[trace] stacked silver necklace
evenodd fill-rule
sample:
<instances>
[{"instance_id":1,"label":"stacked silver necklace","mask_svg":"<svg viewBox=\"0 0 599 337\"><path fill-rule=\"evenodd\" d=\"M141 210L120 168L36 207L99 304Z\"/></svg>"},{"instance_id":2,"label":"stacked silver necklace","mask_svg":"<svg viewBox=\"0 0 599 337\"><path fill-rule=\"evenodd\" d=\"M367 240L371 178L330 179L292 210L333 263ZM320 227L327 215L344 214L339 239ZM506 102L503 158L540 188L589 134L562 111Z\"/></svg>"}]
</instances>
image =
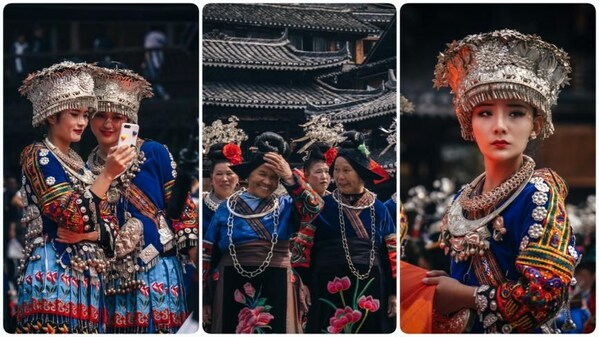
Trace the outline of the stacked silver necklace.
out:
<instances>
[{"instance_id":1,"label":"stacked silver necklace","mask_svg":"<svg viewBox=\"0 0 599 337\"><path fill-rule=\"evenodd\" d=\"M269 265L273 255L274 247L278 241L279 205L278 199L274 194L270 196L273 200L273 207L263 212L255 214L245 215L240 214L234 211L241 194L246 191L244 187L240 190L232 194L227 200L227 206L229 213L227 221L227 234L229 241L229 251L236 271L242 276L252 278L262 273ZM233 218L235 216L245 219L261 218L273 212L273 232L271 236L271 247L265 259L258 268L250 272L244 269L239 262L236 251L235 245L233 242Z\"/></svg>"},{"instance_id":2,"label":"stacked silver necklace","mask_svg":"<svg viewBox=\"0 0 599 337\"><path fill-rule=\"evenodd\" d=\"M372 201L369 205L356 207L351 205L343 204L340 193L337 188L332 194L333 198L338 203L338 211L342 244L344 250L346 261L348 262L348 266L353 275L355 275L358 279L363 280L368 278L374 264L375 256L375 246L376 224L374 205L376 199L376 195L370 191L366 189L366 193L372 194ZM360 210L368 208L370 209L371 226L371 246L369 258L369 268L365 274L361 274L354 265L349 249L347 238L343 211L343 207L355 210Z\"/></svg>"},{"instance_id":3,"label":"stacked silver necklace","mask_svg":"<svg viewBox=\"0 0 599 337\"><path fill-rule=\"evenodd\" d=\"M93 184L94 178L90 171L85 168L85 164L82 159L73 149L69 147L68 154L65 154L58 149L47 137L43 141L44 145L50 150L62 165L69 173L80 181L88 185ZM71 179L74 184L76 182Z\"/></svg>"},{"instance_id":4,"label":"stacked silver necklace","mask_svg":"<svg viewBox=\"0 0 599 337\"><path fill-rule=\"evenodd\" d=\"M211 210L215 212L218 208L220 205L225 199L219 199L214 192L215 191L211 191L209 192L204 192L203 195L203 200L207 207Z\"/></svg>"},{"instance_id":5,"label":"stacked silver necklace","mask_svg":"<svg viewBox=\"0 0 599 337\"><path fill-rule=\"evenodd\" d=\"M440 247L452 256L456 262L464 261L477 253L482 256L491 247L488 238L492 237L486 226L489 222L497 217L493 227L502 227L503 219L497 216L509 206L525 187L534 173L535 162L529 156L524 156L524 163L516 173L502 184L491 191L480 196L472 198L473 191L486 174L483 173L467 186L459 197L451 205L443 221ZM478 219L470 220L463 216L464 209L471 211L482 211L490 207L496 208L485 216ZM498 207L495 206L505 197L511 193L509 198ZM505 230L501 233L505 235Z\"/></svg>"}]
</instances>

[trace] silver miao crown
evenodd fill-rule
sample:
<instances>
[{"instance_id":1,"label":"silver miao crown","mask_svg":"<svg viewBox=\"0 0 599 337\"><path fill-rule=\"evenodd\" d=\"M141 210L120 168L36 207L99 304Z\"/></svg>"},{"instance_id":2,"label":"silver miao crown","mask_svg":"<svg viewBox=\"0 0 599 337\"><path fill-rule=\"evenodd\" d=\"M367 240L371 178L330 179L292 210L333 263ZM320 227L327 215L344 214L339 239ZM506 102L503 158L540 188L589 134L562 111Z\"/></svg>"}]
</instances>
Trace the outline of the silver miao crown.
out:
<instances>
[{"instance_id":1,"label":"silver miao crown","mask_svg":"<svg viewBox=\"0 0 599 337\"><path fill-rule=\"evenodd\" d=\"M292 143L301 142L307 140L309 141L301 148L296 153L303 153L310 148L311 145L317 142L321 142L333 146L342 141L343 139L340 135L344 132L344 128L342 124L338 123L332 126L330 119L324 115L313 115L308 122L299 125L304 129L305 136L292 141ZM309 153L306 153L305 160L309 157Z\"/></svg>"},{"instance_id":2,"label":"silver miao crown","mask_svg":"<svg viewBox=\"0 0 599 337\"><path fill-rule=\"evenodd\" d=\"M23 82L19 90L20 94L27 97L31 102L33 106L33 112L32 125L36 127L42 124L45 119L64 110L87 108L90 112L94 112L97 108L97 102L94 92L93 67L85 63L76 63L69 61L63 61L37 72L30 74Z\"/></svg>"},{"instance_id":3,"label":"silver miao crown","mask_svg":"<svg viewBox=\"0 0 599 337\"><path fill-rule=\"evenodd\" d=\"M554 132L551 115L551 106L556 104L559 91L568 84L571 68L568 55L565 51L550 43L544 42L538 35L526 35L514 30L504 29L487 33L470 35L459 41L454 41L447 45L447 49L438 55L438 62L435 69L434 88L449 86L454 95L453 104L461 127L463 139L472 140L471 110L482 102L493 99L516 99L523 100L537 109L545 120L539 137L546 138Z\"/></svg>"},{"instance_id":4,"label":"silver miao crown","mask_svg":"<svg viewBox=\"0 0 599 337\"><path fill-rule=\"evenodd\" d=\"M224 123L220 120L216 120L209 126L202 125L203 132L202 133L202 140L204 153L208 153L211 146L220 143L234 143L238 145L243 141L248 139L247 134L242 129L236 128L239 120L235 115L230 116L228 119L229 123Z\"/></svg>"},{"instance_id":5,"label":"silver miao crown","mask_svg":"<svg viewBox=\"0 0 599 337\"><path fill-rule=\"evenodd\" d=\"M110 69L102 67L96 67L97 70L94 76L95 86L94 90L98 101L98 111L112 112L121 114L127 117L132 122L137 123L140 104L141 99L152 97L153 95L150 83L141 76L128 69Z\"/></svg>"}]
</instances>

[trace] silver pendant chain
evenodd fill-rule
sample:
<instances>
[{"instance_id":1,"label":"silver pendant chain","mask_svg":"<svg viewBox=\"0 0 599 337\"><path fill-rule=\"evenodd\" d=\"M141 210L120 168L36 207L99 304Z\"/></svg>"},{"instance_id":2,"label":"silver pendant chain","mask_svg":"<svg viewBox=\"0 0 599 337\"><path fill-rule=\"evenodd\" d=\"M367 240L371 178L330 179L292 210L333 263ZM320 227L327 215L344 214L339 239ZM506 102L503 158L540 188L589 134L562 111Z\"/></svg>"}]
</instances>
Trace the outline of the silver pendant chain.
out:
<instances>
[{"instance_id":1,"label":"silver pendant chain","mask_svg":"<svg viewBox=\"0 0 599 337\"><path fill-rule=\"evenodd\" d=\"M371 246L369 258L369 266L368 270L365 274L361 274L354 265L350 253L345 228L345 223L343 213L343 207L358 209L360 208L353 207L348 207L348 205L342 203L340 193L337 189L333 193L334 199L337 201L342 244L349 269L358 279L363 280L368 278L374 264L375 256L375 245L376 225L375 218L374 201L368 206L366 206L370 209L371 227ZM377 197L369 191L366 192L371 193L375 201Z\"/></svg>"},{"instance_id":2,"label":"silver pendant chain","mask_svg":"<svg viewBox=\"0 0 599 337\"><path fill-rule=\"evenodd\" d=\"M278 241L278 232L277 232L279 221L279 204L277 198L273 196L275 202L273 208L268 212L266 214L273 212L273 220L274 228L271 237L271 247L265 259L258 268L250 272L244 269L239 262L237 256L235 244L233 242L233 222L234 214L238 215L230 210L235 209L239 197L240 199L239 193L236 193L227 199L227 206L229 210L229 213L227 221L227 234L229 241L228 248L236 271L242 276L252 278L262 273L268 267L273 256L274 247Z\"/></svg>"}]
</instances>

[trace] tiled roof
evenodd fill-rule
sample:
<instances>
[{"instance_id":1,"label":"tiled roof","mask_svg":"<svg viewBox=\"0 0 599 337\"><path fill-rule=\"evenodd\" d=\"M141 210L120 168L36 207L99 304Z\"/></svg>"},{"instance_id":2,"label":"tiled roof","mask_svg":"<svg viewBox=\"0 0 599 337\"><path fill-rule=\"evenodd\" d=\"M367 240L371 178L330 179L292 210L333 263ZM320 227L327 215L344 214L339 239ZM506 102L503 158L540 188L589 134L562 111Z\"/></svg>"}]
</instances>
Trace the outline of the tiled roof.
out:
<instances>
[{"instance_id":1,"label":"tiled roof","mask_svg":"<svg viewBox=\"0 0 599 337\"><path fill-rule=\"evenodd\" d=\"M348 10L356 17L362 21L373 24L383 28L389 23L397 11L394 6L390 4L355 3L339 3L341 4L329 3L320 4L318 3L306 3L304 4L280 4L283 6L292 6L296 7L301 6L313 8L317 8L339 10Z\"/></svg>"},{"instance_id":2,"label":"tiled roof","mask_svg":"<svg viewBox=\"0 0 599 337\"><path fill-rule=\"evenodd\" d=\"M203 105L230 107L268 108L287 109L305 109L308 103L320 105L326 104L326 105L349 101L350 96L334 92L314 83L292 84L256 83L230 82L209 82L203 82Z\"/></svg>"},{"instance_id":3,"label":"tiled roof","mask_svg":"<svg viewBox=\"0 0 599 337\"><path fill-rule=\"evenodd\" d=\"M395 115L397 110L397 104L396 83L393 78L385 83L381 89L373 91L355 90L344 90L344 92L351 92L355 97L361 94L363 98L350 101L327 105L317 105L313 103L309 104L305 111L307 115L313 115L326 114L331 121L345 123L360 121L387 115Z\"/></svg>"},{"instance_id":4,"label":"tiled roof","mask_svg":"<svg viewBox=\"0 0 599 337\"><path fill-rule=\"evenodd\" d=\"M329 83L336 78L351 79L363 77L363 76L384 70L395 69L397 68L397 59L398 58L394 57L389 58L374 62L362 64L345 70L331 72L321 75L317 77L317 81L323 81Z\"/></svg>"},{"instance_id":5,"label":"tiled roof","mask_svg":"<svg viewBox=\"0 0 599 337\"><path fill-rule=\"evenodd\" d=\"M203 66L214 67L274 70L302 70L300 71L339 67L348 62L350 58L346 47L338 51L325 52L302 51L295 48L289 41L286 36L276 39L237 38L214 32L205 34L202 42L203 52L202 56Z\"/></svg>"},{"instance_id":6,"label":"tiled roof","mask_svg":"<svg viewBox=\"0 0 599 337\"><path fill-rule=\"evenodd\" d=\"M306 6L298 6L279 4L264 4L215 3L204 6L202 15L204 22L220 22L234 24L239 24L262 27L284 27L299 30L306 30L332 32L336 33L375 34L381 32L378 27L359 20L348 9L336 10L338 9L317 8Z\"/></svg>"},{"instance_id":7,"label":"tiled roof","mask_svg":"<svg viewBox=\"0 0 599 337\"><path fill-rule=\"evenodd\" d=\"M371 158L377 162L381 166L389 173L392 175L395 175L397 168L397 152L396 148L392 147L386 151L381 157L380 154L385 148L370 148L370 154Z\"/></svg>"}]
</instances>

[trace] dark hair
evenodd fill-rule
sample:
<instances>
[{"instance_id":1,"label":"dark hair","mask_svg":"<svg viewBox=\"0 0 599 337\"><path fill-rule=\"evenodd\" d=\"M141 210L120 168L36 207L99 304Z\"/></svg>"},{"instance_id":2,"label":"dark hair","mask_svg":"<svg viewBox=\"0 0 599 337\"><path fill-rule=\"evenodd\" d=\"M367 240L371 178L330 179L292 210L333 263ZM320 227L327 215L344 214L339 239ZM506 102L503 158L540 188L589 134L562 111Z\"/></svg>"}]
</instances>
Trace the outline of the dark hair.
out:
<instances>
[{"instance_id":1,"label":"dark hair","mask_svg":"<svg viewBox=\"0 0 599 337\"><path fill-rule=\"evenodd\" d=\"M217 164L224 163L229 163L229 162L223 153L223 149L226 144L224 143L218 143L211 146L207 154L207 158L210 160L211 164L211 170L210 174L212 175Z\"/></svg>"},{"instance_id":2,"label":"dark hair","mask_svg":"<svg viewBox=\"0 0 599 337\"><path fill-rule=\"evenodd\" d=\"M261 165L265 163L264 156L267 152L275 152L281 155L286 159L290 153L290 148L286 141L279 135L273 132L264 132L257 137L254 142L254 151L251 153L248 161L238 165L231 166L231 168L241 179L245 179L249 176L251 172Z\"/></svg>"},{"instance_id":3,"label":"dark hair","mask_svg":"<svg viewBox=\"0 0 599 337\"><path fill-rule=\"evenodd\" d=\"M278 134L273 132L268 131L261 134L255 139L254 143L254 147L256 150L252 155L262 156L268 152L275 152L281 155L286 158L290 153L290 148L286 141Z\"/></svg>"},{"instance_id":4,"label":"dark hair","mask_svg":"<svg viewBox=\"0 0 599 337\"><path fill-rule=\"evenodd\" d=\"M370 158L362 151L365 149L360 149L360 146L364 145L365 139L363 134L354 130L343 132L342 137L346 137L338 146L338 151L337 158L342 157L346 159L351 166L365 183L368 183L377 180L384 178L370 169ZM337 159L336 158L334 163L330 168L329 171L332 177Z\"/></svg>"}]
</instances>

